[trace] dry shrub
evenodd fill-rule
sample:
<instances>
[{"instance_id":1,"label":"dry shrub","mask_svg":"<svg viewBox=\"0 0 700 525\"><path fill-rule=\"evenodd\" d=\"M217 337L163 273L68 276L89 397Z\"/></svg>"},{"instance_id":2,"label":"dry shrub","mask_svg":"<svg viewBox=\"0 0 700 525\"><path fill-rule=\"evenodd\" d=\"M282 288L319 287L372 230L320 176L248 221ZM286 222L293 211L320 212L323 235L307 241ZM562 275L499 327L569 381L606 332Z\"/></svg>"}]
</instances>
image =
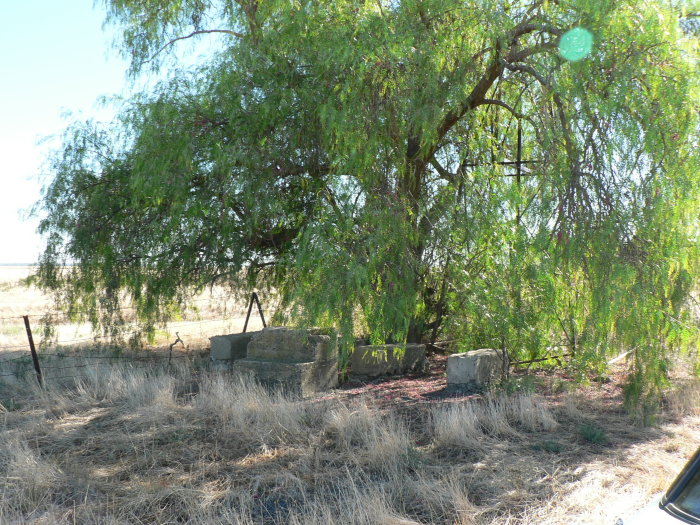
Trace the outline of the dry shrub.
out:
<instances>
[{"instance_id":1,"label":"dry shrub","mask_svg":"<svg viewBox=\"0 0 700 525\"><path fill-rule=\"evenodd\" d=\"M367 465L373 469L386 470L390 469L401 470L416 461L416 453L412 446L410 435L404 424L394 416L384 415L375 410L370 409L364 401L355 402L349 406L339 405L329 411L326 418L325 435L330 438L336 450L349 454L355 463Z\"/></svg>"},{"instance_id":2,"label":"dry shrub","mask_svg":"<svg viewBox=\"0 0 700 525\"><path fill-rule=\"evenodd\" d=\"M7 439L0 442L0 486L2 490L2 508L5 513L19 512L24 513L33 512L38 508L50 504L56 486L63 482L65 477L59 468L46 458L42 458L39 454L32 450L26 442L18 439Z\"/></svg>"},{"instance_id":3,"label":"dry shrub","mask_svg":"<svg viewBox=\"0 0 700 525\"><path fill-rule=\"evenodd\" d=\"M480 421L480 412L473 401L468 403L451 404L434 408L431 413L432 430L435 444L440 447L454 447L467 450L476 451L482 449L484 436Z\"/></svg>"},{"instance_id":4,"label":"dry shrub","mask_svg":"<svg viewBox=\"0 0 700 525\"><path fill-rule=\"evenodd\" d=\"M303 493L282 491L261 495L254 490L255 484L247 490L238 490L229 494L224 500L217 514L219 518L205 523L231 523L250 525L261 523L278 523L304 525L332 525L341 523L351 525L383 524L388 525L416 525L420 523L402 515L401 511L394 506L391 487L393 480L374 482L361 471L345 469L345 475L335 475L327 479L313 490Z\"/></svg>"},{"instance_id":5,"label":"dry shrub","mask_svg":"<svg viewBox=\"0 0 700 525\"><path fill-rule=\"evenodd\" d=\"M377 428L380 423L378 413L370 408L362 401L357 401L350 406L340 405L331 410L327 416L325 430L327 434L333 441L337 449L344 451L349 451L354 448L365 446L371 435L377 433Z\"/></svg>"},{"instance_id":6,"label":"dry shrub","mask_svg":"<svg viewBox=\"0 0 700 525\"><path fill-rule=\"evenodd\" d=\"M292 514L288 522L302 525L328 525L340 523L351 525L364 525L368 524L387 525L420 525L418 522L403 516L392 506L391 497L384 485L370 483L360 475L351 475L348 471L348 477L334 480L330 486L310 502L299 512Z\"/></svg>"},{"instance_id":7,"label":"dry shrub","mask_svg":"<svg viewBox=\"0 0 700 525\"><path fill-rule=\"evenodd\" d=\"M511 415L513 411L511 406L513 398L503 395L493 396L487 397L478 407L477 411L479 422L486 433L502 437L513 436L517 433L510 423Z\"/></svg>"},{"instance_id":8,"label":"dry shrub","mask_svg":"<svg viewBox=\"0 0 700 525\"><path fill-rule=\"evenodd\" d=\"M700 415L700 380L696 379L690 379L681 383L674 389L666 393L664 401L666 410L672 418L681 418L687 416L695 416Z\"/></svg>"},{"instance_id":9,"label":"dry shrub","mask_svg":"<svg viewBox=\"0 0 700 525\"><path fill-rule=\"evenodd\" d=\"M198 524L383 524L387 525L521 523L613 523L617 513L643 504L653 492L663 489L693 451L700 431L696 417L668 428L669 435L629 428L628 420L616 412L603 413L606 428L612 435L610 419L624 426L606 455L584 456L577 447L564 447L559 454L532 454L527 433L553 430L558 423L547 408L553 403L535 396L492 396L476 401L383 409L329 395L320 400L295 401L245 379L216 375L202 377L196 397L173 398L179 371L156 367L137 371L122 363L98 374L86 370L80 381L62 386L51 382L44 392L30 375L21 387L31 394L20 406L0 414L0 523L185 523ZM590 401L570 398L571 408L557 412L563 441L576 439L576 422L565 416L592 412ZM449 448L467 451L458 462ZM433 443L415 444L429 436Z\"/></svg>"},{"instance_id":10,"label":"dry shrub","mask_svg":"<svg viewBox=\"0 0 700 525\"><path fill-rule=\"evenodd\" d=\"M453 508L453 511L456 517L455 522L456 525L476 525L479 521L479 517L481 513L480 509L471 502L468 496L466 487L455 478L451 478L447 484L448 493L448 498Z\"/></svg>"},{"instance_id":11,"label":"dry shrub","mask_svg":"<svg viewBox=\"0 0 700 525\"><path fill-rule=\"evenodd\" d=\"M481 449L485 436L512 437L518 435L514 425L521 427L528 431L550 431L557 427L557 421L539 398L529 395L501 396L489 396L481 402L470 401L465 403L451 404L433 409L431 413L432 426L435 443L439 446L450 447L476 451Z\"/></svg>"},{"instance_id":12,"label":"dry shrub","mask_svg":"<svg viewBox=\"0 0 700 525\"><path fill-rule=\"evenodd\" d=\"M243 376L229 377L217 375L204 378L194 402L194 409L201 414L217 418L221 423L221 430L229 434L237 435L243 441L256 445L275 446L285 443L293 443L306 436L304 422L308 419L307 410L314 410L314 407L306 407L303 403L289 399L281 391L269 391L258 383Z\"/></svg>"},{"instance_id":13,"label":"dry shrub","mask_svg":"<svg viewBox=\"0 0 700 525\"><path fill-rule=\"evenodd\" d=\"M563 414L567 417L575 421L582 421L585 419L585 415L579 407L581 405L581 401L576 393L569 392L565 395L563 404L561 409Z\"/></svg>"},{"instance_id":14,"label":"dry shrub","mask_svg":"<svg viewBox=\"0 0 700 525\"><path fill-rule=\"evenodd\" d=\"M202 495L200 491L187 487L170 486L159 488L145 488L137 493L129 502L129 512L135 520L151 523L178 523L191 522L191 517L196 516L201 520L212 517L211 513L202 505Z\"/></svg>"},{"instance_id":15,"label":"dry shrub","mask_svg":"<svg viewBox=\"0 0 700 525\"><path fill-rule=\"evenodd\" d=\"M513 421L518 425L529 431L550 431L555 429L559 425L553 415L547 408L542 399L537 396L528 396L522 395L509 398L508 403L508 410Z\"/></svg>"},{"instance_id":16,"label":"dry shrub","mask_svg":"<svg viewBox=\"0 0 700 525\"><path fill-rule=\"evenodd\" d=\"M115 365L108 370L88 370L85 374L77 383L77 393L88 400L99 402L117 403L132 408L142 407L155 404L162 404L169 405L174 403L174 378L160 370L147 371L143 369L136 369L128 365L122 366Z\"/></svg>"},{"instance_id":17,"label":"dry shrub","mask_svg":"<svg viewBox=\"0 0 700 525\"><path fill-rule=\"evenodd\" d=\"M469 500L466 480L451 472L441 472L437 475L420 471L414 476L405 476L393 478L386 486L387 492L391 494L394 508L398 509L405 515L420 516L421 521L429 523L455 523L463 525L475 523L474 518L479 515L479 509Z\"/></svg>"}]
</instances>

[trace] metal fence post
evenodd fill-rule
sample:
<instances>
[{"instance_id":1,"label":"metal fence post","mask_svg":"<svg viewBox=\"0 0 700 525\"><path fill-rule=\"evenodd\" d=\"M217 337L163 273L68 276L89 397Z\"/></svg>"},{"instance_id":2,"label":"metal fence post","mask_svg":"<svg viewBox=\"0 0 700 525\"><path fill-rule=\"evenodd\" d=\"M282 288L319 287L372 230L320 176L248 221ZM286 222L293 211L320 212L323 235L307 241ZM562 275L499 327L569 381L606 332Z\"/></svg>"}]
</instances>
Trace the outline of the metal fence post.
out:
<instances>
[{"instance_id":1,"label":"metal fence post","mask_svg":"<svg viewBox=\"0 0 700 525\"><path fill-rule=\"evenodd\" d=\"M260 302L257 295L254 291L251 296L245 321L242 334L246 332L249 319L252 311L253 303L255 301L257 305L260 316L262 321L263 327L267 327L265 320Z\"/></svg>"},{"instance_id":2,"label":"metal fence post","mask_svg":"<svg viewBox=\"0 0 700 525\"><path fill-rule=\"evenodd\" d=\"M37 353L35 347L34 343L31 329L28 315L24 315L23 317L28 339L29 344L34 366L39 384L43 387L44 383L42 373L40 367Z\"/></svg>"}]
</instances>

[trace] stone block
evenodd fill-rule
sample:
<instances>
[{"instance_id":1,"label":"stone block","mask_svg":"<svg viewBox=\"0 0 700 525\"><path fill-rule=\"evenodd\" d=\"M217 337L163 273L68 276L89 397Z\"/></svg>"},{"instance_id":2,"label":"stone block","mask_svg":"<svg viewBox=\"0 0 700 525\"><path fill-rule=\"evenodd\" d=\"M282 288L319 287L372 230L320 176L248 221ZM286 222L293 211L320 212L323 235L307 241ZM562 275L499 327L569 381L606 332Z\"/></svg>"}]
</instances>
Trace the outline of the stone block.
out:
<instances>
[{"instance_id":1,"label":"stone block","mask_svg":"<svg viewBox=\"0 0 700 525\"><path fill-rule=\"evenodd\" d=\"M266 327L249 342L247 350L247 358L260 361L270 361L290 363L298 363L318 361L337 361L338 357L337 338L322 334L315 330L310 330L281 327Z\"/></svg>"},{"instance_id":2,"label":"stone block","mask_svg":"<svg viewBox=\"0 0 700 525\"><path fill-rule=\"evenodd\" d=\"M252 338L256 335L260 333L259 331L242 333L216 336L210 338L211 347L210 348L210 358L212 361L227 360L235 360L245 358L247 354L247 347Z\"/></svg>"},{"instance_id":3,"label":"stone block","mask_svg":"<svg viewBox=\"0 0 700 525\"><path fill-rule=\"evenodd\" d=\"M404 345L398 344L356 346L349 359L350 374L354 376L362 376L375 377L386 375L404 374L410 371L424 371L427 365L425 350L425 345L408 343Z\"/></svg>"},{"instance_id":4,"label":"stone block","mask_svg":"<svg viewBox=\"0 0 700 525\"><path fill-rule=\"evenodd\" d=\"M232 360L211 360L209 364L208 369L213 372L229 372L232 368L232 364L236 361Z\"/></svg>"},{"instance_id":5,"label":"stone block","mask_svg":"<svg viewBox=\"0 0 700 525\"><path fill-rule=\"evenodd\" d=\"M473 389L481 389L493 380L499 377L503 369L502 352L494 349L481 349L468 352L453 354L448 357L447 366L447 378L448 386L458 386Z\"/></svg>"},{"instance_id":6,"label":"stone block","mask_svg":"<svg viewBox=\"0 0 700 525\"><path fill-rule=\"evenodd\" d=\"M253 378L266 387L283 390L287 394L304 397L338 386L338 363L337 359L307 362L287 362L267 361L249 358L234 361L232 369L234 373L245 375Z\"/></svg>"}]
</instances>

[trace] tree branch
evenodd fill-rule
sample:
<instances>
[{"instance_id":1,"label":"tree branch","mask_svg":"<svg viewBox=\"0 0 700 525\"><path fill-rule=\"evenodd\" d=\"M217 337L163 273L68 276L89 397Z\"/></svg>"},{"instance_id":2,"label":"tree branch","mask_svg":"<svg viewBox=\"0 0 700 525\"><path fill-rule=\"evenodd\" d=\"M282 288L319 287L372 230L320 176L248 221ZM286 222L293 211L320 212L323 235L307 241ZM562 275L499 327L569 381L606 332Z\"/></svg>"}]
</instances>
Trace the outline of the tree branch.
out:
<instances>
[{"instance_id":1,"label":"tree branch","mask_svg":"<svg viewBox=\"0 0 700 525\"><path fill-rule=\"evenodd\" d=\"M474 106L476 107L483 105L496 105L502 107L506 109L514 116L519 119L527 119L529 118L525 115L516 111L516 110L506 103L502 101L493 99L484 99Z\"/></svg>"},{"instance_id":2,"label":"tree branch","mask_svg":"<svg viewBox=\"0 0 700 525\"><path fill-rule=\"evenodd\" d=\"M452 127L458 121L469 111L481 103L489 89L502 73L504 68L511 63L520 61L532 55L552 47L552 43L548 42L543 45L518 51L511 49L503 59L501 52L501 45L497 43L494 51L495 55L493 60L478 82L461 105L447 114L438 128L436 145ZM562 34L557 29L530 23L521 23L516 26L508 36L507 40L512 46L518 38L535 31L543 31L555 34ZM432 155L433 151L430 151L428 157Z\"/></svg>"},{"instance_id":3,"label":"tree branch","mask_svg":"<svg viewBox=\"0 0 700 525\"><path fill-rule=\"evenodd\" d=\"M446 170L437 160L433 154L429 162L437 171L441 178L449 182L454 182L454 175Z\"/></svg>"},{"instance_id":4,"label":"tree branch","mask_svg":"<svg viewBox=\"0 0 700 525\"><path fill-rule=\"evenodd\" d=\"M149 58L145 63L148 63L154 60L157 55L158 55L168 47L179 41L187 39L203 34L221 33L226 34L240 38L244 38L243 34L231 30L217 29L212 29L210 30L197 30L185 36L178 37L173 39L169 41L164 45Z\"/></svg>"}]
</instances>

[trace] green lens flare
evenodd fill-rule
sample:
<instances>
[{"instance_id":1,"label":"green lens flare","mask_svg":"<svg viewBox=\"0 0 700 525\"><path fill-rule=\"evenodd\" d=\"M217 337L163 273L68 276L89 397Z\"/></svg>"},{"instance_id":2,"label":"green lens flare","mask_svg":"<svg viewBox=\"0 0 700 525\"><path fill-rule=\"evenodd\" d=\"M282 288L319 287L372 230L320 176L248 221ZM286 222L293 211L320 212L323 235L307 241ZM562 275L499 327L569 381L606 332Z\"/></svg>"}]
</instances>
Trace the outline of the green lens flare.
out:
<instances>
[{"instance_id":1,"label":"green lens flare","mask_svg":"<svg viewBox=\"0 0 700 525\"><path fill-rule=\"evenodd\" d=\"M593 35L587 30L580 27L576 27L566 32L560 39L559 48L561 54L563 58L569 61L574 62L581 60L591 53L593 44Z\"/></svg>"}]
</instances>

